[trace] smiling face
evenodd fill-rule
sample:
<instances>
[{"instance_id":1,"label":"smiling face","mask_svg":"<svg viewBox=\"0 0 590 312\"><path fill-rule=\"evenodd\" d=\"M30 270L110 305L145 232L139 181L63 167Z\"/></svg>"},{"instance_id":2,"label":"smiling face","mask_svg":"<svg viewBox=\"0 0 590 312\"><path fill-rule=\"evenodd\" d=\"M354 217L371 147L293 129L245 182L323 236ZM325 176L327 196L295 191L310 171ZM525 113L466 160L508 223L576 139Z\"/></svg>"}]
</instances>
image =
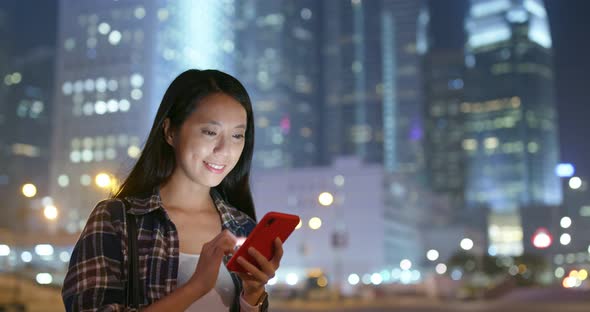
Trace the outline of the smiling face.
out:
<instances>
[{"instance_id":1,"label":"smiling face","mask_svg":"<svg viewBox=\"0 0 590 312\"><path fill-rule=\"evenodd\" d=\"M165 126L166 140L175 150L176 166L172 176L178 175L194 183L208 187L214 187L220 184L236 165L239 160L245 144L245 136L247 124L247 116L246 111L240 103L233 98L223 93L217 93L207 96L199 101L196 108L184 122L181 127L175 131L168 129L168 121Z\"/></svg>"}]
</instances>

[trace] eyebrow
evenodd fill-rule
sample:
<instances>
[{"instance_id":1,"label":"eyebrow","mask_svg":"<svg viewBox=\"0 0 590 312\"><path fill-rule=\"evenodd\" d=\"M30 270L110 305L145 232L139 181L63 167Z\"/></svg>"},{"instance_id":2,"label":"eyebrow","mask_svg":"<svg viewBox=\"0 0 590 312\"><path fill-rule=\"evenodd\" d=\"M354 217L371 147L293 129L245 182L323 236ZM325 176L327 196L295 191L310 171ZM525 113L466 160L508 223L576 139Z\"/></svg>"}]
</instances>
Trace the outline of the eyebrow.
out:
<instances>
[{"instance_id":1,"label":"eyebrow","mask_svg":"<svg viewBox=\"0 0 590 312\"><path fill-rule=\"evenodd\" d=\"M222 124L216 121L212 120L206 123L218 126L222 126ZM246 129L246 125L242 124L237 126L234 128L239 128Z\"/></svg>"}]
</instances>

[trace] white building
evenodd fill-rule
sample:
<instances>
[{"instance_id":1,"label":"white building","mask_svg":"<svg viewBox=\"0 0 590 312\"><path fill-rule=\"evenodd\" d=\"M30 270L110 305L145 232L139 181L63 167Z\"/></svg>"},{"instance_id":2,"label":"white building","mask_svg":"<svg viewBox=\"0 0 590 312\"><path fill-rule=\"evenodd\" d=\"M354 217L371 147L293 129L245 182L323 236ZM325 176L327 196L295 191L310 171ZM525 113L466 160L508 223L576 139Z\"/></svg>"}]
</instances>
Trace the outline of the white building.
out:
<instances>
[{"instance_id":1,"label":"white building","mask_svg":"<svg viewBox=\"0 0 590 312\"><path fill-rule=\"evenodd\" d=\"M394 237L387 237L387 226L394 226L384 216L385 212L383 187L384 179L384 168L379 165L366 165L354 158L337 159L332 167L303 168L295 170L276 170L255 172L250 180L259 220L266 212L273 211L291 213L300 216L302 224L285 243L285 253L277 277L281 283L288 273L297 273L300 280L309 269L321 269L331 281L345 281L351 273L360 276L398 267L399 263L386 263L386 252L387 240ZM396 252L401 260L405 253L414 254L416 249L420 249L417 237L397 237L411 244L404 244L415 250L398 249ZM320 204L320 193L331 193L334 202L327 206ZM315 230L311 228L317 220L321 220L321 226ZM323 195L322 199L329 203L330 195ZM403 223L396 226L404 227Z\"/></svg>"}]
</instances>

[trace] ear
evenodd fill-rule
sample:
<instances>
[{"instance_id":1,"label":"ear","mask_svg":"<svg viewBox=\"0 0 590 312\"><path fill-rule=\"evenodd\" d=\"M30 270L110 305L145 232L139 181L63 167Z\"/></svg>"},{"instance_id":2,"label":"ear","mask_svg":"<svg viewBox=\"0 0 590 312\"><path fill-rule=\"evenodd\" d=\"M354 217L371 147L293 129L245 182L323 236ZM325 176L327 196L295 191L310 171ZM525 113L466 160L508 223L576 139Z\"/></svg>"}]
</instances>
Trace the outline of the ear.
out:
<instances>
[{"instance_id":1,"label":"ear","mask_svg":"<svg viewBox=\"0 0 590 312\"><path fill-rule=\"evenodd\" d=\"M174 131L171 129L170 124L170 119L168 118L164 119L163 130L164 137L166 141L170 146L174 147Z\"/></svg>"}]
</instances>

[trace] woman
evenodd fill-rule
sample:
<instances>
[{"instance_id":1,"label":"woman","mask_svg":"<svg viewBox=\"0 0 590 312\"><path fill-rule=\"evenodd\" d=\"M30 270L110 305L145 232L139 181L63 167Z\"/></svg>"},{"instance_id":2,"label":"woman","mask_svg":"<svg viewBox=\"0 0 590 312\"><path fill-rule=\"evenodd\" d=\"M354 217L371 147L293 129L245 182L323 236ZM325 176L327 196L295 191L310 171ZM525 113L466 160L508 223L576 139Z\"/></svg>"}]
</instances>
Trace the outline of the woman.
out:
<instances>
[{"instance_id":1,"label":"woman","mask_svg":"<svg viewBox=\"0 0 590 312\"><path fill-rule=\"evenodd\" d=\"M258 263L250 263L244 259L237 260L249 273L228 272L225 265L236 244L236 237L247 236L257 223L249 183L249 175L254 143L254 125L252 108L248 94L240 82L230 75L214 70L188 70L177 77L165 93L141 156L115 196L98 204L93 211L73 251L62 292L66 311L113 311L130 310L125 305L125 284L128 278L127 225L128 214L134 214L138 229L139 273L142 311L265 311L269 308L264 286L278 269L283 252L282 243L278 238L275 242L275 252L270 262L255 249L248 250Z\"/></svg>"}]
</instances>

